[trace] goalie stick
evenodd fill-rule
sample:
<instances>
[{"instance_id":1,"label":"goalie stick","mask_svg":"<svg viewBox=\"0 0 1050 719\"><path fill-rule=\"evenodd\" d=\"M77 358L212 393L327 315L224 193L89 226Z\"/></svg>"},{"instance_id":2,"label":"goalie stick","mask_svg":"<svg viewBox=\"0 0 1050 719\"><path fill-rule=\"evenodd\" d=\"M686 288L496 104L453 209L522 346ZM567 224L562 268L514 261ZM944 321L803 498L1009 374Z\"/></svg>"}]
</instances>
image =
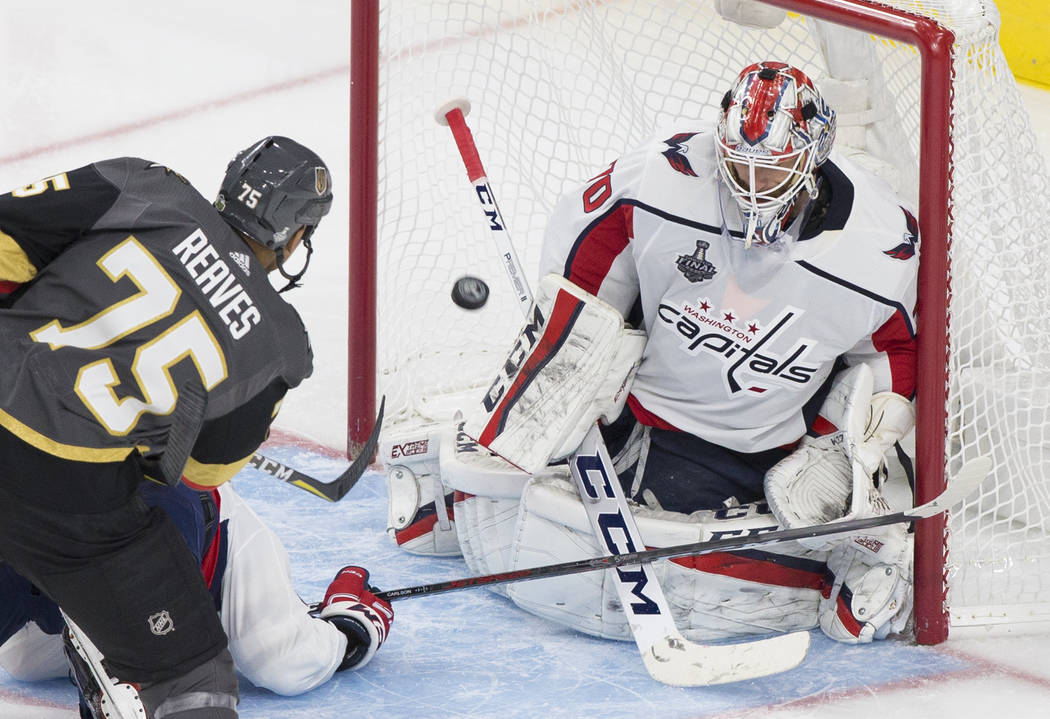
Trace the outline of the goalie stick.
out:
<instances>
[{"instance_id":1,"label":"goalie stick","mask_svg":"<svg viewBox=\"0 0 1050 719\"><path fill-rule=\"evenodd\" d=\"M286 466L260 453L255 453L249 461L250 465L263 472L318 496L330 502L336 502L343 498L359 480L370 465L376 451L384 414L385 396L381 398L380 407L371 433L358 456L352 463L348 469L335 479L325 482Z\"/></svg>"},{"instance_id":2,"label":"goalie stick","mask_svg":"<svg viewBox=\"0 0 1050 719\"><path fill-rule=\"evenodd\" d=\"M805 658L809 644L809 633L800 632L733 645L710 646L693 643L684 638L675 625L666 598L648 563L616 565L614 583L634 639L650 676L663 683L676 686L703 686L764 676L794 668ZM596 537L610 555L633 551L644 546L596 423L569 460L570 469ZM456 98L435 111L435 120L450 127L485 216L508 277L517 292L521 312L528 316L533 299L522 267L513 249L471 133L463 116L471 109L468 101Z\"/></svg>"},{"instance_id":3,"label":"goalie stick","mask_svg":"<svg viewBox=\"0 0 1050 719\"><path fill-rule=\"evenodd\" d=\"M928 502L912 508L884 515L789 529L777 529L747 536L721 537L699 542L584 559L554 564L378 592L376 596L391 601L460 590L526 580L560 576L684 556L690 556L722 551L747 549L767 544L838 534L859 532L878 527L930 518L948 510L970 495L991 472L991 459L983 456L965 463L950 481L943 492Z\"/></svg>"}]
</instances>

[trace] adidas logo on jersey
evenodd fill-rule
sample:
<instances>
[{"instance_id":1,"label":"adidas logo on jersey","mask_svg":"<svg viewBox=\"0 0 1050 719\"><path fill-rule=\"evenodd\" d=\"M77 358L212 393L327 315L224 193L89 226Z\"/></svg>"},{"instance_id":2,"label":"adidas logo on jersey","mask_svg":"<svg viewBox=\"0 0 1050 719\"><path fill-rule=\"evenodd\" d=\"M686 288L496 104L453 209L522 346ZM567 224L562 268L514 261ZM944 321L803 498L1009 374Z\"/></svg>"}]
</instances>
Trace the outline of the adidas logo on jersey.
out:
<instances>
[{"instance_id":1,"label":"adidas logo on jersey","mask_svg":"<svg viewBox=\"0 0 1050 719\"><path fill-rule=\"evenodd\" d=\"M202 230L198 228L182 241L174 246L171 251L182 264L218 314L219 319L226 324L234 340L240 339L262 320L261 312L232 271L228 263L222 259L218 252L210 243ZM238 257L238 253L229 253L236 265L247 271L247 255Z\"/></svg>"},{"instance_id":2,"label":"adidas logo on jersey","mask_svg":"<svg viewBox=\"0 0 1050 719\"><path fill-rule=\"evenodd\" d=\"M249 258L246 253L238 252L229 252L229 256L233 261L246 275L250 276L250 267Z\"/></svg>"}]
</instances>

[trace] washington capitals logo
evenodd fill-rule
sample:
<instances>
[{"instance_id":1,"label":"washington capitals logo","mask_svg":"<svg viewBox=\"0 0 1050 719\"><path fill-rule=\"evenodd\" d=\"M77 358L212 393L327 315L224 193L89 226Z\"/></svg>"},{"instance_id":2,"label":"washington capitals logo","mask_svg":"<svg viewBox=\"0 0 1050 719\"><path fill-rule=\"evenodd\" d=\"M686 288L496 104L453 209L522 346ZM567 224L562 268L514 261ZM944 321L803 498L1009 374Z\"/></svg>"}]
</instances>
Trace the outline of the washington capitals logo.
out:
<instances>
[{"instance_id":1,"label":"washington capitals logo","mask_svg":"<svg viewBox=\"0 0 1050 719\"><path fill-rule=\"evenodd\" d=\"M662 153L675 171L693 177L697 176L685 155L686 149L682 145L698 133L679 133L664 141L669 148Z\"/></svg>"},{"instance_id":2,"label":"washington capitals logo","mask_svg":"<svg viewBox=\"0 0 1050 719\"><path fill-rule=\"evenodd\" d=\"M918 241L918 226L917 221L913 215L903 208L901 208L905 215L907 230L904 236L904 241L893 248L883 253L895 259L906 260L911 259L915 254Z\"/></svg>"},{"instance_id":3,"label":"washington capitals logo","mask_svg":"<svg viewBox=\"0 0 1050 719\"><path fill-rule=\"evenodd\" d=\"M697 240L695 252L691 255L679 255L676 265L685 278L691 282L698 282L712 279L717 271L714 265L706 259L706 252L710 247L710 243L704 240Z\"/></svg>"}]
</instances>

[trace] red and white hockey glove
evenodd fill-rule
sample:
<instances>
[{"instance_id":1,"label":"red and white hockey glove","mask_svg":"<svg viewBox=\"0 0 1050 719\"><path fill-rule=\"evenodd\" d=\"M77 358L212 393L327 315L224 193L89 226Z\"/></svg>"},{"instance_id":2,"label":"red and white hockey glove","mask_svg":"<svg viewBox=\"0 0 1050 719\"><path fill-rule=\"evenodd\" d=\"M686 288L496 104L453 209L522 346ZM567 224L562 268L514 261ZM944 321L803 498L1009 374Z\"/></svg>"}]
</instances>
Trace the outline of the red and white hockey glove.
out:
<instances>
[{"instance_id":1,"label":"red and white hockey glove","mask_svg":"<svg viewBox=\"0 0 1050 719\"><path fill-rule=\"evenodd\" d=\"M368 584L369 571L359 566L346 566L341 569L329 586L321 606L320 617L332 623L348 636L348 644L345 656L337 671L362 667L369 662L388 635L394 616L390 603L375 596L376 589Z\"/></svg>"}]
</instances>

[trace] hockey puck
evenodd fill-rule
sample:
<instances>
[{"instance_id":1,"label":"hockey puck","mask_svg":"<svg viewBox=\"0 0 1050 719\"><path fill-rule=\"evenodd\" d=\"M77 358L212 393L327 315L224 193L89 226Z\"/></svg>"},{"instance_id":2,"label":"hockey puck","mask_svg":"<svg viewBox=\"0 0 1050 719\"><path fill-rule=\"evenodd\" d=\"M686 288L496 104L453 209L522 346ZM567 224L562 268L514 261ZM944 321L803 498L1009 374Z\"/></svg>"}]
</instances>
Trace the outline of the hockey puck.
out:
<instances>
[{"instance_id":1,"label":"hockey puck","mask_svg":"<svg viewBox=\"0 0 1050 719\"><path fill-rule=\"evenodd\" d=\"M451 295L453 302L458 306L470 310L480 309L487 301L489 294L489 287L482 279L471 276L464 276L457 279L452 288Z\"/></svg>"}]
</instances>

